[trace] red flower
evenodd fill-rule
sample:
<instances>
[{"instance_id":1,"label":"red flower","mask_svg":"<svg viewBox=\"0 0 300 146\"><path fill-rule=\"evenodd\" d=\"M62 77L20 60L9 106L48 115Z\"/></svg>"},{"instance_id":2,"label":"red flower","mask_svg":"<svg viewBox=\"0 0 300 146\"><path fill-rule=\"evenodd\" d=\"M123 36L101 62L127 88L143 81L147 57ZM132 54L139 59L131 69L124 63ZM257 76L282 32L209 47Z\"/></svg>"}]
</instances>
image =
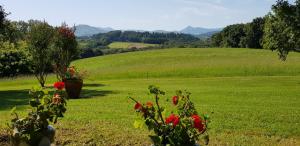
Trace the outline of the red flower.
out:
<instances>
[{"instance_id":1,"label":"red flower","mask_svg":"<svg viewBox=\"0 0 300 146\"><path fill-rule=\"evenodd\" d=\"M64 89L65 85L65 83L63 82L55 82L54 85L55 88L59 90L60 90Z\"/></svg>"},{"instance_id":2,"label":"red flower","mask_svg":"<svg viewBox=\"0 0 300 146\"><path fill-rule=\"evenodd\" d=\"M171 123L173 124L173 128L174 127L179 124L180 119L179 116L177 116L173 114L172 114L167 118L166 119L166 124L170 124Z\"/></svg>"},{"instance_id":3,"label":"red flower","mask_svg":"<svg viewBox=\"0 0 300 146\"><path fill-rule=\"evenodd\" d=\"M151 102L147 102L146 104L148 108L149 108L153 107L153 103Z\"/></svg>"},{"instance_id":4,"label":"red flower","mask_svg":"<svg viewBox=\"0 0 300 146\"><path fill-rule=\"evenodd\" d=\"M177 96L173 96L172 101L173 99L173 104L176 105L178 104L179 97Z\"/></svg>"},{"instance_id":5,"label":"red flower","mask_svg":"<svg viewBox=\"0 0 300 146\"><path fill-rule=\"evenodd\" d=\"M63 37L70 38L70 39L75 38L75 35L72 29L65 26L63 26L58 29L59 34L63 36Z\"/></svg>"},{"instance_id":6,"label":"red flower","mask_svg":"<svg viewBox=\"0 0 300 146\"><path fill-rule=\"evenodd\" d=\"M201 118L197 115L193 115L191 116L194 122L194 127L199 130L199 132L203 131L204 129L204 124L202 122Z\"/></svg>"},{"instance_id":7,"label":"red flower","mask_svg":"<svg viewBox=\"0 0 300 146\"><path fill-rule=\"evenodd\" d=\"M135 110L141 110L142 109L142 105L138 102L137 102L134 107Z\"/></svg>"}]
</instances>

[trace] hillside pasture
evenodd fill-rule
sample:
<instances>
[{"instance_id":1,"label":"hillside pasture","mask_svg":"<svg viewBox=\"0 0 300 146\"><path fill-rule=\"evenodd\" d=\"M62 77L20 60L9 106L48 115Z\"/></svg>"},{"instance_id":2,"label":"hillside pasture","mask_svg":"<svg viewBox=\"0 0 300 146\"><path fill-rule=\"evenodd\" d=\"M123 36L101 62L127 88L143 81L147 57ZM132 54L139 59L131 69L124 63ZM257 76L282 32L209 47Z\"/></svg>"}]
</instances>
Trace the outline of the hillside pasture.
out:
<instances>
[{"instance_id":1,"label":"hillside pasture","mask_svg":"<svg viewBox=\"0 0 300 146\"><path fill-rule=\"evenodd\" d=\"M170 100L177 89L186 89L192 93L191 97L200 113L206 113L210 115L211 121L209 133L210 133L210 145L300 145L300 68L300 53L290 53L287 62L279 61L277 54L267 50L212 48L206 49L196 48L176 49L169 49L135 52L97 57L74 61L73 65L88 72L86 77L81 99L69 99L66 116L57 123L57 143L64 145L138 145L150 145L149 133L146 128L142 129L133 129L133 122L137 117L133 109L133 104L126 96L132 96L143 102L154 99L147 94L147 86L153 84L159 86L168 93L160 99L166 107L168 115L174 108ZM0 146L8 144L1 141L5 136L6 124L10 118L10 108L17 105L17 111L23 116L27 110L28 91L32 86L39 85L33 76L12 79L0 79ZM55 76L51 74L47 82L49 87L55 80Z\"/></svg>"},{"instance_id":2,"label":"hillside pasture","mask_svg":"<svg viewBox=\"0 0 300 146\"><path fill-rule=\"evenodd\" d=\"M123 49L135 48L139 49L141 48L150 47L157 46L157 44L152 44L142 43L126 42L114 42L108 45L108 47L112 49L125 48Z\"/></svg>"}]
</instances>

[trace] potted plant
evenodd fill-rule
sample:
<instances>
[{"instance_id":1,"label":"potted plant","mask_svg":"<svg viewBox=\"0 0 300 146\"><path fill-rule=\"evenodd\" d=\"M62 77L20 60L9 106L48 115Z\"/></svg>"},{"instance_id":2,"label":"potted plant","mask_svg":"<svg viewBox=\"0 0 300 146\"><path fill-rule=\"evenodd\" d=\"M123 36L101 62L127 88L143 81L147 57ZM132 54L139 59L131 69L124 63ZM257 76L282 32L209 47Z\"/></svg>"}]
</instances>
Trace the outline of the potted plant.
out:
<instances>
[{"instance_id":1,"label":"potted plant","mask_svg":"<svg viewBox=\"0 0 300 146\"><path fill-rule=\"evenodd\" d=\"M160 105L159 102L160 96L165 94L165 92L154 86L149 86L150 94L154 95L155 100L155 104L150 101L144 104L131 97L128 97L135 102L134 109L143 118L140 120L136 120L134 124L135 128L140 128L144 123L150 131L153 131L154 135L148 135L151 139L154 146L165 146L169 145L176 146L193 146L197 145L201 137L204 139L204 144L208 144L209 139L207 131L208 125L209 120L207 115L199 115L190 99L190 93L188 92L177 91L177 95L172 98L173 103L177 110L168 116L165 116L165 108Z\"/></svg>"},{"instance_id":2,"label":"potted plant","mask_svg":"<svg viewBox=\"0 0 300 146\"><path fill-rule=\"evenodd\" d=\"M25 118L19 118L18 114L15 111L16 107L12 109L12 113L15 117L11 120L11 124L9 126L11 130L11 145L16 146L25 146L29 145L34 146L50 146L54 141L55 132L55 128L49 124L51 123L55 124L58 118L63 116L66 111L66 104L67 96L64 90L64 82L58 82L53 85L56 89L53 95L50 95L48 91L41 88L34 88L30 90L29 94L31 98L29 102L30 106L31 106L31 110Z\"/></svg>"},{"instance_id":3,"label":"potted plant","mask_svg":"<svg viewBox=\"0 0 300 146\"><path fill-rule=\"evenodd\" d=\"M75 99L80 97L81 89L82 91L83 81L83 74L78 71L74 66L70 66L72 67L67 68L63 81L65 84L66 91L68 95L68 97L73 98Z\"/></svg>"}]
</instances>

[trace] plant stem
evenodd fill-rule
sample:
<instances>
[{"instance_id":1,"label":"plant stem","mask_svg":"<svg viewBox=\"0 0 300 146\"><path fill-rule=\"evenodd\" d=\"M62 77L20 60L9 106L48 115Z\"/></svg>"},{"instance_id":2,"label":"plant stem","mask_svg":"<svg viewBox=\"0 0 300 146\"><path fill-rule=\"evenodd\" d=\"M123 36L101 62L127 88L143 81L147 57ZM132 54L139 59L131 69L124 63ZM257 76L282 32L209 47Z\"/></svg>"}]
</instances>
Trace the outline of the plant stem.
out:
<instances>
[{"instance_id":1,"label":"plant stem","mask_svg":"<svg viewBox=\"0 0 300 146\"><path fill-rule=\"evenodd\" d=\"M158 112L160 117L163 124L165 125L165 123L161 113L161 109L158 102L158 95L155 95L156 103L158 108Z\"/></svg>"},{"instance_id":2,"label":"plant stem","mask_svg":"<svg viewBox=\"0 0 300 146\"><path fill-rule=\"evenodd\" d=\"M138 101L133 98L129 96L127 97L137 103L140 103Z\"/></svg>"}]
</instances>

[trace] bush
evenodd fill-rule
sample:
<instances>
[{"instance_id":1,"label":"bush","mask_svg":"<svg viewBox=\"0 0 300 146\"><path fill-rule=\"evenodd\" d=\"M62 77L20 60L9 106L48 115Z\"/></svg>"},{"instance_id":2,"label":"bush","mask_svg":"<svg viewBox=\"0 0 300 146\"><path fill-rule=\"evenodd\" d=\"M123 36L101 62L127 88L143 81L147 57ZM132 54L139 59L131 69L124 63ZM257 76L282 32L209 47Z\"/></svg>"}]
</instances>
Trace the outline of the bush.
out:
<instances>
[{"instance_id":1,"label":"bush","mask_svg":"<svg viewBox=\"0 0 300 146\"><path fill-rule=\"evenodd\" d=\"M8 43L4 43L1 45L0 58L0 77L10 77L15 76L21 74L27 74L32 73L31 60L28 54L25 50L19 49L17 50L13 44Z\"/></svg>"}]
</instances>

